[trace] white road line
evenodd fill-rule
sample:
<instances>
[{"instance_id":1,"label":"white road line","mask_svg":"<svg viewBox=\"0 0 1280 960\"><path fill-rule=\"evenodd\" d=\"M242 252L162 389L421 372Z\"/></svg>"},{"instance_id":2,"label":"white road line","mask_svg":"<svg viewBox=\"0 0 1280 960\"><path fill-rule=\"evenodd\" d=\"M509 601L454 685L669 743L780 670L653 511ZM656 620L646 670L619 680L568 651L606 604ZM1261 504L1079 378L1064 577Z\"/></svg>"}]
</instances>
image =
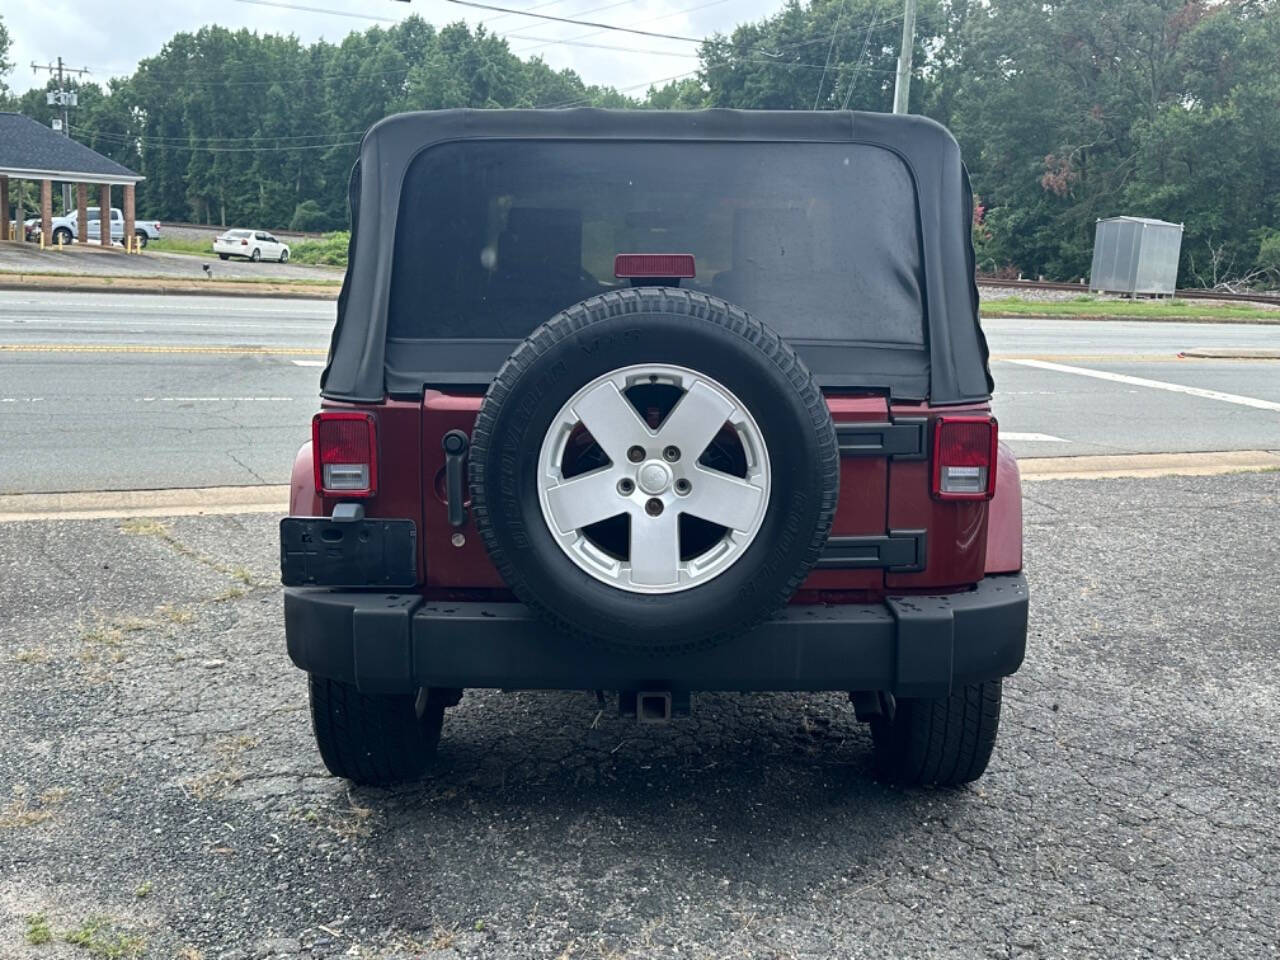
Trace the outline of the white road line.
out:
<instances>
[{"instance_id":1,"label":"white road line","mask_svg":"<svg viewBox=\"0 0 1280 960\"><path fill-rule=\"evenodd\" d=\"M1001 430L998 437L1002 440L1025 442L1047 442L1070 443L1071 441L1059 437L1041 433L1029 432L1014 432Z\"/></svg>"},{"instance_id":2,"label":"white road line","mask_svg":"<svg viewBox=\"0 0 1280 960\"><path fill-rule=\"evenodd\" d=\"M1007 359L1002 362L1065 373L1074 374L1103 380L1168 391L1260 409L1280 412L1280 403L1212 390L1115 373L1031 359Z\"/></svg>"},{"instance_id":3,"label":"white road line","mask_svg":"<svg viewBox=\"0 0 1280 960\"><path fill-rule=\"evenodd\" d=\"M326 361L316 360L300 360L294 359L291 363L303 367L321 367L325 366Z\"/></svg>"},{"instance_id":4,"label":"white road line","mask_svg":"<svg viewBox=\"0 0 1280 960\"><path fill-rule=\"evenodd\" d=\"M274 396L250 396L228 397L215 397L206 396L202 397L147 397L133 398L135 402L172 402L183 403L206 402L229 402L252 401L281 402L292 402L301 398Z\"/></svg>"}]
</instances>

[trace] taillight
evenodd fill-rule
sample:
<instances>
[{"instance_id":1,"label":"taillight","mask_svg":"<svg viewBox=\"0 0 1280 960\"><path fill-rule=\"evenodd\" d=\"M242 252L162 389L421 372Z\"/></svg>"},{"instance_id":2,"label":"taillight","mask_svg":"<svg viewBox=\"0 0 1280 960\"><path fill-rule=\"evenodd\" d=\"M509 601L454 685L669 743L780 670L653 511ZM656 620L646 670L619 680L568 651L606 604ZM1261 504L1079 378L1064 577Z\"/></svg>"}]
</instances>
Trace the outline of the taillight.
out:
<instances>
[{"instance_id":1,"label":"taillight","mask_svg":"<svg viewBox=\"0 0 1280 960\"><path fill-rule=\"evenodd\" d=\"M620 278L653 279L671 279L692 278L696 277L695 258L690 254L616 254L614 263L615 277Z\"/></svg>"},{"instance_id":2,"label":"taillight","mask_svg":"<svg viewBox=\"0 0 1280 960\"><path fill-rule=\"evenodd\" d=\"M345 411L323 411L313 417L313 455L316 491L323 496L370 497L375 494L377 483L377 443L375 418L369 413Z\"/></svg>"},{"instance_id":3,"label":"taillight","mask_svg":"<svg viewBox=\"0 0 1280 960\"><path fill-rule=\"evenodd\" d=\"M248 241L247 238L241 240L241 245L246 246L248 245Z\"/></svg>"},{"instance_id":4,"label":"taillight","mask_svg":"<svg viewBox=\"0 0 1280 960\"><path fill-rule=\"evenodd\" d=\"M972 500L987 500L994 494L998 439L996 419L984 416L940 416L935 421L933 451L932 492L937 499Z\"/></svg>"}]
</instances>

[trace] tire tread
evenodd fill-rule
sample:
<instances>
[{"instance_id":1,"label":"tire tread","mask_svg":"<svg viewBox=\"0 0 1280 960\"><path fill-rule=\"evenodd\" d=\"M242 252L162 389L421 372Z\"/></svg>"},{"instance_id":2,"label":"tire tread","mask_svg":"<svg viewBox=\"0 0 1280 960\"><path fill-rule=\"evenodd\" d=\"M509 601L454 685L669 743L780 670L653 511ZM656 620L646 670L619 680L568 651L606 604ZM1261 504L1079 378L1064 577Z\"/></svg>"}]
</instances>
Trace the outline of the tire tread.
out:
<instances>
[{"instance_id":1,"label":"tire tread","mask_svg":"<svg viewBox=\"0 0 1280 960\"><path fill-rule=\"evenodd\" d=\"M441 730L443 707L429 703L425 715L420 718L416 715L414 695L371 695L362 693L353 685L310 674L309 679L309 700L315 738L324 763L331 773L361 784L382 785L416 779L422 775L435 752Z\"/></svg>"},{"instance_id":2,"label":"tire tread","mask_svg":"<svg viewBox=\"0 0 1280 960\"><path fill-rule=\"evenodd\" d=\"M1002 679L963 686L942 699L900 699L893 719L875 718L871 725L878 766L894 781L910 786L956 786L976 780L986 771L997 738L1002 697Z\"/></svg>"}]
</instances>

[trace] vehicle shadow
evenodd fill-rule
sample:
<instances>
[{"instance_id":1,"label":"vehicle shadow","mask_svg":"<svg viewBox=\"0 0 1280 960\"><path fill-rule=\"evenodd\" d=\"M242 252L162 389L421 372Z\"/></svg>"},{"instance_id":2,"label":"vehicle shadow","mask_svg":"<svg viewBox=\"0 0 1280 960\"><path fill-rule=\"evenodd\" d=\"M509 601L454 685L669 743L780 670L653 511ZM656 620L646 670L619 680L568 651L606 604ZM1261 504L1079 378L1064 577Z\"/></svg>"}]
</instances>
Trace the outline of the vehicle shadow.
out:
<instances>
[{"instance_id":1,"label":"vehicle shadow","mask_svg":"<svg viewBox=\"0 0 1280 960\"><path fill-rule=\"evenodd\" d=\"M842 694L706 695L695 697L692 716L660 726L618 718L615 699L600 707L592 695L581 693L470 694L447 720L438 760L425 782L387 790L360 790L357 801L382 812L397 844L419 843L438 860L476 856L475 849L453 850L459 827L473 836L479 823L505 838L517 823L520 848L536 849L546 868L575 871L582 859L629 865L645 878L674 872L687 877L731 877L787 896L801 893L808 883L828 883L835 867L850 871L853 883L882 873L885 851L929 821L961 813L974 797L970 790L904 790L876 781L869 735Z\"/></svg>"}]
</instances>

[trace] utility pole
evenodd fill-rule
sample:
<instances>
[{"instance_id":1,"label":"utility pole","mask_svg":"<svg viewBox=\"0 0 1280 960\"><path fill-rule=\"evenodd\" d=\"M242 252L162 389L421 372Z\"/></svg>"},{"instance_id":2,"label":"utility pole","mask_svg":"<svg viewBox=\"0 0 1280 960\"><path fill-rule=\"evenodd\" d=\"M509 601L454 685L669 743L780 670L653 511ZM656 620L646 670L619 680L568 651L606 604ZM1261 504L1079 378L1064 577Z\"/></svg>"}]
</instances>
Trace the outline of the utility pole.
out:
<instances>
[{"instance_id":1,"label":"utility pole","mask_svg":"<svg viewBox=\"0 0 1280 960\"><path fill-rule=\"evenodd\" d=\"M895 83L893 113L904 114L908 112L909 93L913 54L916 10L917 5L916 0L906 0L904 14L903 31Z\"/></svg>"},{"instance_id":2,"label":"utility pole","mask_svg":"<svg viewBox=\"0 0 1280 960\"><path fill-rule=\"evenodd\" d=\"M61 133L70 138L68 108L78 105L77 93L65 89L64 74L86 75L90 73L89 68L77 69L64 67L63 57L58 56L56 68L53 64L42 65L32 62L31 67L34 74L43 69L51 74L56 73L58 80L58 90L47 92L47 104L61 107ZM71 203L71 189L69 184L63 183L63 216L68 215Z\"/></svg>"}]
</instances>

